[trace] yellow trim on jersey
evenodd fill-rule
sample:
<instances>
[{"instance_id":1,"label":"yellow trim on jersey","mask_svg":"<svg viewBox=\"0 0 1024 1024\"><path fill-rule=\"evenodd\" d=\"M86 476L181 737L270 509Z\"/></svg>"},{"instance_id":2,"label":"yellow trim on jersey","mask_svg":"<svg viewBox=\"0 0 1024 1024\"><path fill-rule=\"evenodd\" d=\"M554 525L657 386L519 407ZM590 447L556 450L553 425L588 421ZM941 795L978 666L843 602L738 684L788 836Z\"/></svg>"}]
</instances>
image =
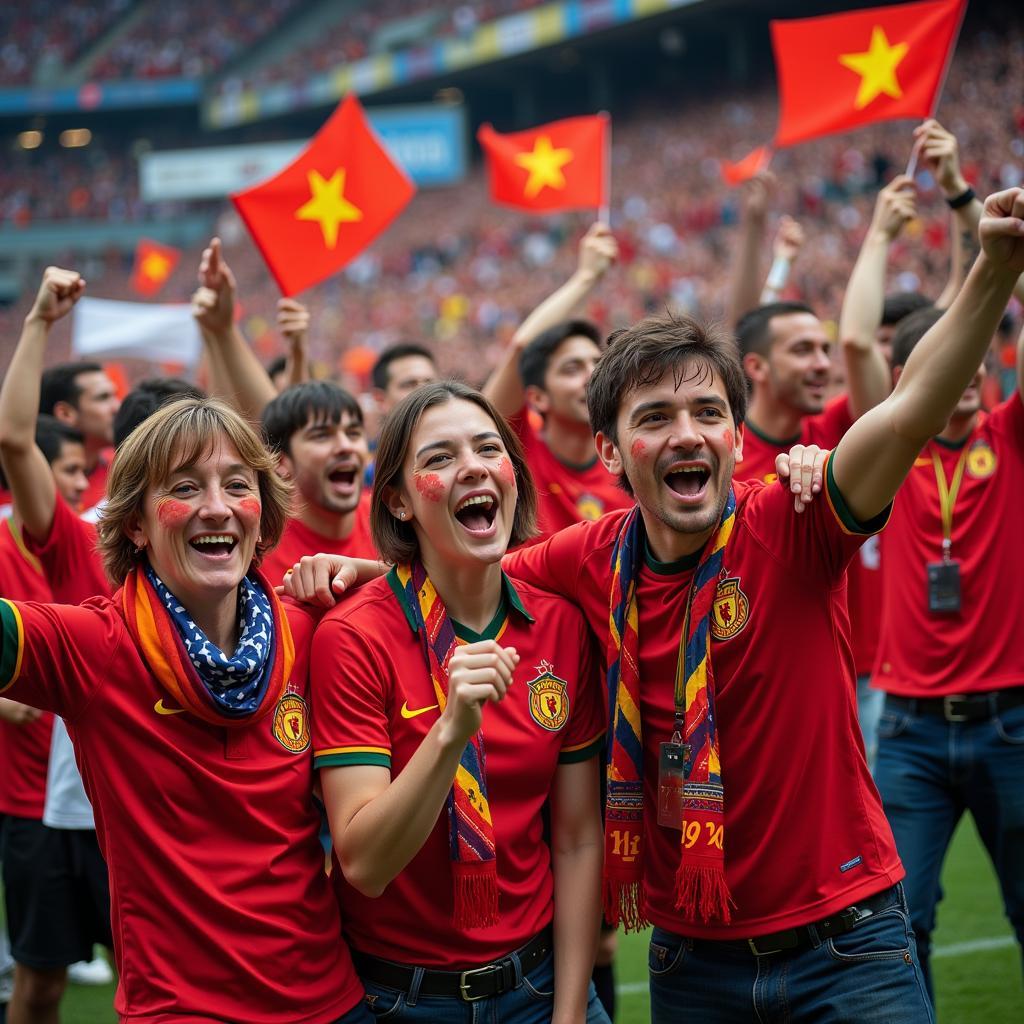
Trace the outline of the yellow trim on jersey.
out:
<instances>
[{"instance_id":1,"label":"yellow trim on jersey","mask_svg":"<svg viewBox=\"0 0 1024 1024\"><path fill-rule=\"evenodd\" d=\"M834 451L828 457L825 469L826 485L824 489L828 506L843 532L851 536L867 537L880 532L888 521L893 507L891 502L883 511L865 523L859 522L847 506L835 480L832 466Z\"/></svg>"},{"instance_id":2,"label":"yellow trim on jersey","mask_svg":"<svg viewBox=\"0 0 1024 1024\"><path fill-rule=\"evenodd\" d=\"M23 660L24 646L24 624L19 610L15 604L5 599L0 599L0 674L0 692L4 691L16 682L20 675ZM15 645L13 669L7 669L12 657L9 647L12 639ZM10 678L3 678L4 674Z\"/></svg>"},{"instance_id":3,"label":"yellow trim on jersey","mask_svg":"<svg viewBox=\"0 0 1024 1024\"><path fill-rule=\"evenodd\" d=\"M32 568L44 576L44 571L41 563L37 556L30 552L25 544L21 529L16 526L12 518L8 518L5 522L8 530L17 549Z\"/></svg>"},{"instance_id":4,"label":"yellow trim on jersey","mask_svg":"<svg viewBox=\"0 0 1024 1024\"><path fill-rule=\"evenodd\" d=\"M605 736L605 729L600 732L585 742L577 744L565 746L561 747L561 754L570 753L590 747Z\"/></svg>"},{"instance_id":5,"label":"yellow trim on jersey","mask_svg":"<svg viewBox=\"0 0 1024 1024\"><path fill-rule=\"evenodd\" d=\"M391 752L390 748L371 746L344 746L340 747L318 749L314 751L314 757L319 757L340 754L356 754L360 753L377 754L390 756Z\"/></svg>"}]
</instances>

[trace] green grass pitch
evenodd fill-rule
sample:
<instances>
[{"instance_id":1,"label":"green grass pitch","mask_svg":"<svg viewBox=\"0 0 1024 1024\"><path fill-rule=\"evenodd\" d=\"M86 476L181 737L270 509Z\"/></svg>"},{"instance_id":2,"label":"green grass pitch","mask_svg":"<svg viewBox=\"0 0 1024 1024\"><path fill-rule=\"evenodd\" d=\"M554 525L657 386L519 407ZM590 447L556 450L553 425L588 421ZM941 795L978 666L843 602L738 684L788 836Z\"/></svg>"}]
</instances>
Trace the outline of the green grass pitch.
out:
<instances>
[{"instance_id":1,"label":"green grass pitch","mask_svg":"<svg viewBox=\"0 0 1024 1024\"><path fill-rule=\"evenodd\" d=\"M940 907L935 943L938 954L934 961L939 1024L1020 1024L1024 1019L1024 992L1020 956L1003 913L993 870L970 822L964 820L954 840L944 869L943 884L946 896ZM646 936L624 937L618 962L618 981L621 987L617 1024L646 1024L649 1018L646 990ZM112 1008L113 987L87 988L71 985L62 1007L62 1020L70 1024L115 1024Z\"/></svg>"}]
</instances>

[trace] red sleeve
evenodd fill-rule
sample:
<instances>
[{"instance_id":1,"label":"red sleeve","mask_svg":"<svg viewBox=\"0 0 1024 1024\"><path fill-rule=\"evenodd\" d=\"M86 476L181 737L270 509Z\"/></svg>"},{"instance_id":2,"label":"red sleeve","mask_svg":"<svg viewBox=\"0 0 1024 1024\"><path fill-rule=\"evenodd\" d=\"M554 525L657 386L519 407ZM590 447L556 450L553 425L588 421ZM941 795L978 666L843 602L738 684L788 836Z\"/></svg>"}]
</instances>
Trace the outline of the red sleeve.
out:
<instances>
[{"instance_id":1,"label":"red sleeve","mask_svg":"<svg viewBox=\"0 0 1024 1024\"><path fill-rule=\"evenodd\" d=\"M821 493L802 514L797 514L793 505L793 496L787 487L777 481L763 486L753 485L743 508L743 524L778 563L831 586L840 582L848 565L867 537L879 532L888 520L892 505L868 523L861 523L852 515L832 476L831 455L825 469L826 484Z\"/></svg>"},{"instance_id":2,"label":"red sleeve","mask_svg":"<svg viewBox=\"0 0 1024 1024\"><path fill-rule=\"evenodd\" d=\"M73 722L105 680L103 666L109 664L118 646L126 640L125 626L107 602L91 602L82 606L73 606L0 600L0 691L8 698L58 714Z\"/></svg>"},{"instance_id":3,"label":"red sleeve","mask_svg":"<svg viewBox=\"0 0 1024 1024\"><path fill-rule=\"evenodd\" d=\"M315 630L311 651L311 664L319 666L312 680L314 766L318 768L358 765L374 765L391 768L391 740L385 688L389 684L364 634L341 619L332 616L325 619Z\"/></svg>"},{"instance_id":4,"label":"red sleeve","mask_svg":"<svg viewBox=\"0 0 1024 1024\"><path fill-rule=\"evenodd\" d=\"M27 548L38 557L55 598L62 603L79 604L93 597L111 595L111 586L105 575L96 546L97 537L95 526L79 518L58 495L54 509L54 516L49 535L40 542L24 530L24 536Z\"/></svg>"},{"instance_id":5,"label":"red sleeve","mask_svg":"<svg viewBox=\"0 0 1024 1024\"><path fill-rule=\"evenodd\" d=\"M510 576L564 597L579 604L578 591L582 581L582 563L591 546L589 542L591 532L596 524L589 522L581 522L558 532L540 543L520 548L505 556L502 562L503 567Z\"/></svg>"},{"instance_id":6,"label":"red sleeve","mask_svg":"<svg viewBox=\"0 0 1024 1024\"><path fill-rule=\"evenodd\" d=\"M581 657L575 695L574 707L570 709L570 719L565 731L558 763L573 763L586 760L600 753L603 748L606 728L604 701L604 687L592 636L581 618L579 640L584 649Z\"/></svg>"}]
</instances>

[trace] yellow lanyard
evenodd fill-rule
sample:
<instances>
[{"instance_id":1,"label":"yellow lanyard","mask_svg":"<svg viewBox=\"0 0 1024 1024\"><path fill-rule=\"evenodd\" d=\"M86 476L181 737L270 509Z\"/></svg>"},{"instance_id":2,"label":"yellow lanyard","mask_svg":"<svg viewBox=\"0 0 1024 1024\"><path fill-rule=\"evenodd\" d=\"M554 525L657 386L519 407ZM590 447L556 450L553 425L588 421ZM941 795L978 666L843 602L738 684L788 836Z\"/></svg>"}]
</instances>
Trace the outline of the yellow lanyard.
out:
<instances>
[{"instance_id":1,"label":"yellow lanyard","mask_svg":"<svg viewBox=\"0 0 1024 1024\"><path fill-rule=\"evenodd\" d=\"M944 561L949 561L950 557L954 507L964 474L968 452L968 447L966 442L954 469L952 483L948 484L940 457L933 444L930 452L935 472L940 503L943 534L942 548Z\"/></svg>"}]
</instances>

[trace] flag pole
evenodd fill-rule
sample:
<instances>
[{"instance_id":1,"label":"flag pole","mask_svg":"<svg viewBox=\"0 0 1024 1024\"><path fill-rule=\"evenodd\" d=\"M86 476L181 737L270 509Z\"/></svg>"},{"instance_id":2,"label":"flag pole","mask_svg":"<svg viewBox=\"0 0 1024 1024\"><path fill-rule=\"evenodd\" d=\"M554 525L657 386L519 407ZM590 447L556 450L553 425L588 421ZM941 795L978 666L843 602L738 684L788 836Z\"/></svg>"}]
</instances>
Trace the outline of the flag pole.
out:
<instances>
[{"instance_id":1,"label":"flag pole","mask_svg":"<svg viewBox=\"0 0 1024 1024\"><path fill-rule=\"evenodd\" d=\"M905 176L913 179L916 173L919 156L923 140L919 139L914 143L905 172Z\"/></svg>"},{"instance_id":2,"label":"flag pole","mask_svg":"<svg viewBox=\"0 0 1024 1024\"><path fill-rule=\"evenodd\" d=\"M605 134L605 144L602 191L602 202L598 212L598 220L610 227L610 196L611 174L611 121L608 112L602 110L599 115L604 118L606 123Z\"/></svg>"}]
</instances>

